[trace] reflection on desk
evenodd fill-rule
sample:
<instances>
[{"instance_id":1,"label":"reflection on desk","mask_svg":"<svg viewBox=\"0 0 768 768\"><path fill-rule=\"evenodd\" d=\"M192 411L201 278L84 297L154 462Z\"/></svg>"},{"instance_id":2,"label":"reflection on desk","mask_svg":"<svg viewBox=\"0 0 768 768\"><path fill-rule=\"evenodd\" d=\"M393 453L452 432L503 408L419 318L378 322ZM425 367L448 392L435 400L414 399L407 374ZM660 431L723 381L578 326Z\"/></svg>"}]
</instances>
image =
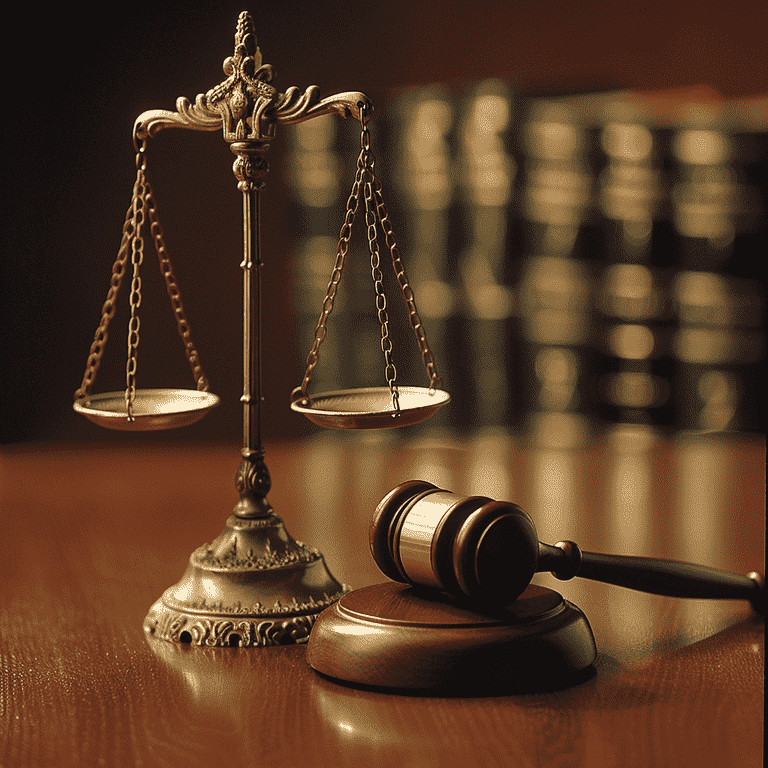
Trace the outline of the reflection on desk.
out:
<instances>
[{"instance_id":1,"label":"reflection on desk","mask_svg":"<svg viewBox=\"0 0 768 768\"><path fill-rule=\"evenodd\" d=\"M159 593L182 574L191 550L214 537L237 499L232 484L239 459L237 446L106 442L99 446L25 445L4 448L0 462L3 550L0 579L0 765L252 765L388 765L419 766L594 765L762 766L764 625L745 603L665 598L578 579L566 583L538 574L535 582L556 589L586 612L597 639L599 657L593 677L564 691L478 698L411 696L354 689L316 675L306 664L304 646L263 649L217 649L180 646L144 638L142 617ZM266 446L273 484L269 499L293 536L321 550L335 578L359 587L383 581L367 549L368 523L377 504L389 490L407 479L423 479L458 493L514 500L532 515L543 541L570 538L595 551L689 560L740 573L765 569L765 451L763 439L722 434L680 436L673 441L636 427L618 428L602 438L570 440L568 431L547 432L548 440L520 440L495 431L463 439L434 434L406 440L393 433L318 436Z\"/></svg>"}]
</instances>

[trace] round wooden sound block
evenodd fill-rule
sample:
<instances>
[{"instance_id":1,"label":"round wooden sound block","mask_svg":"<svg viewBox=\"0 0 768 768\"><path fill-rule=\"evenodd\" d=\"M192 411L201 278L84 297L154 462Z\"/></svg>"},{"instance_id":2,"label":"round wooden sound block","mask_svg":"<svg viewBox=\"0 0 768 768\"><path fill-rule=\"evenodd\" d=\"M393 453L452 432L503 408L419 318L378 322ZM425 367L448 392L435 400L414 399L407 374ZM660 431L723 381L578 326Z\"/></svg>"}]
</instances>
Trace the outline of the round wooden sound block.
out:
<instances>
[{"instance_id":1,"label":"round wooden sound block","mask_svg":"<svg viewBox=\"0 0 768 768\"><path fill-rule=\"evenodd\" d=\"M320 614L312 630L307 651L308 664L319 673L348 683L385 688L462 693L547 689L566 686L590 669L597 655L593 632L584 614L555 591L532 585L508 608L486 613L461 605L450 596L395 582L388 582L350 592Z\"/></svg>"}]
</instances>

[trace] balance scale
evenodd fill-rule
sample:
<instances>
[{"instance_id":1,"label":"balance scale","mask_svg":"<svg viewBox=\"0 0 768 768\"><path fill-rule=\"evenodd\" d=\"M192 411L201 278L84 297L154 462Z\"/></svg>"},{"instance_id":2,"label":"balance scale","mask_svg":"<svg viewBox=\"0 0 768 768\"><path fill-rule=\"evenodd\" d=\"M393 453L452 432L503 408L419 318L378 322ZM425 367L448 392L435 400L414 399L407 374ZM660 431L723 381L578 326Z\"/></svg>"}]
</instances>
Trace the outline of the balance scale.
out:
<instances>
[{"instance_id":1,"label":"balance scale","mask_svg":"<svg viewBox=\"0 0 768 768\"><path fill-rule=\"evenodd\" d=\"M149 611L143 626L148 635L170 641L210 646L266 646L306 642L318 614L350 590L331 575L320 552L293 539L266 499L271 483L261 436L261 269L259 200L268 170L265 155L278 127L332 114L360 121L360 151L326 297L322 306L303 380L291 395L291 409L324 427L345 430L377 429L411 425L428 418L451 399L440 382L374 168L368 123L374 108L361 92L345 92L320 99L318 86L279 92L272 86L273 66L263 63L250 13L244 12L238 17L233 55L224 60L225 79L192 102L183 97L176 99L176 111L152 110L140 114L133 125L136 177L107 294L73 409L100 426L117 430L164 430L189 425L203 418L220 403L203 371L166 246L153 190L147 178L148 145L159 131L172 128L222 132L236 158L232 167L243 202L243 413L243 446L235 483L239 498L219 538L194 550L180 582L166 590ZM310 395L310 383L346 260L355 219L365 217L387 386ZM154 245L195 384L191 389L141 389L137 387L137 351L140 339L141 272L147 230ZM379 239L385 240L429 379L426 387L402 386L397 383L382 272ZM103 355L119 289L130 273L126 390L106 393L91 392Z\"/></svg>"}]
</instances>

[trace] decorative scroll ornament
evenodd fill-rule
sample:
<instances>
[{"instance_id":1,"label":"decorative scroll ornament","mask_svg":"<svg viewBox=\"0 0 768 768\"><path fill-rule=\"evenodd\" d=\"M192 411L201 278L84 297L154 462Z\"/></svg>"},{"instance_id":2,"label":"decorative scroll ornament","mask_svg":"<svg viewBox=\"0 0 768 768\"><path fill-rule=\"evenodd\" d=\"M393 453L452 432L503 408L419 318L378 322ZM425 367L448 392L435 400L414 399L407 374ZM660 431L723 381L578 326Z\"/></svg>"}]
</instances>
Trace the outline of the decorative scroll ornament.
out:
<instances>
[{"instance_id":1,"label":"decorative scroll ornament","mask_svg":"<svg viewBox=\"0 0 768 768\"><path fill-rule=\"evenodd\" d=\"M235 486L241 498L235 508L235 514L244 518L261 517L271 514L271 506L266 502L266 497L271 488L271 478L262 453L258 453L242 458L236 475Z\"/></svg>"},{"instance_id":2,"label":"decorative scroll ornament","mask_svg":"<svg viewBox=\"0 0 768 768\"><path fill-rule=\"evenodd\" d=\"M274 124L267 122L262 126L262 118L265 110L278 95L276 89L269 84L275 73L271 65L263 65L261 53L257 43L254 25L250 15L244 12L239 16L235 38L235 54L224 61L223 68L228 78L206 94L205 101L210 108L219 112L223 121L224 139L229 142L251 139L259 140L272 138L274 134Z\"/></svg>"},{"instance_id":3,"label":"decorative scroll ornament","mask_svg":"<svg viewBox=\"0 0 768 768\"><path fill-rule=\"evenodd\" d=\"M294 616L284 619L251 619L235 620L204 617L169 611L165 609L157 613L153 607L145 621L145 631L163 640L213 647L259 647L306 643L313 625L320 611L313 614ZM328 605L332 604L333 600L329 600Z\"/></svg>"},{"instance_id":4,"label":"decorative scroll ornament","mask_svg":"<svg viewBox=\"0 0 768 768\"><path fill-rule=\"evenodd\" d=\"M290 124L304 121L320 115L333 113L359 119L363 105L369 116L373 108L366 96L359 92L343 92L321 100L319 86L310 86L302 93L297 87L291 87L282 95L271 84L275 70L270 64L263 64L252 18L248 12L241 12L237 24L234 53L224 61L223 68L227 78L204 94L198 94L193 105L185 96L176 100L177 111L153 110L142 113L134 124L134 140L138 142L166 128L177 127L198 130L216 130L222 126L224 138L227 142L267 142L273 138L276 123Z\"/></svg>"},{"instance_id":5,"label":"decorative scroll ornament","mask_svg":"<svg viewBox=\"0 0 768 768\"><path fill-rule=\"evenodd\" d=\"M230 516L225 529L215 541L198 547L190 557L187 569L180 581L165 591L151 608L144 622L144 629L148 636L170 641L211 646L264 646L305 642L318 615L351 589L336 581L327 570L322 554L289 536L279 516L272 513L267 516L248 519Z\"/></svg>"}]
</instances>

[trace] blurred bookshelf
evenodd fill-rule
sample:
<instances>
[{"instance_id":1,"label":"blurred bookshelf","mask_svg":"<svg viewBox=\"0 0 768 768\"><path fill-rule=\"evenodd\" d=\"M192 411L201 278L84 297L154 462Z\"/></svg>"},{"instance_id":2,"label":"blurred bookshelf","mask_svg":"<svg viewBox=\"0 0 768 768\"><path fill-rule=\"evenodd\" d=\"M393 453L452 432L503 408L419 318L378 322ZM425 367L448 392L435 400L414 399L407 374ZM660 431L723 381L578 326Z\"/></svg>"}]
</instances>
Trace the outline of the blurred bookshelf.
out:
<instances>
[{"instance_id":1,"label":"blurred bookshelf","mask_svg":"<svg viewBox=\"0 0 768 768\"><path fill-rule=\"evenodd\" d=\"M768 98L726 99L707 86L656 92L614 91L542 94L517 90L499 78L391 90L371 125L374 152L418 305L452 404L440 414L437 426L458 434L482 431L542 435L563 445L622 423L665 432L764 431L764 263L767 252ZM292 250L299 349L309 349L328 281L359 147L359 125L316 122L297 127L285 156L285 174L291 181ZM364 227L359 222L323 353L316 390L384 384ZM422 383L418 351L405 320L396 335L395 357L401 383ZM396 283L389 296L389 306L401 303Z\"/></svg>"}]
</instances>

